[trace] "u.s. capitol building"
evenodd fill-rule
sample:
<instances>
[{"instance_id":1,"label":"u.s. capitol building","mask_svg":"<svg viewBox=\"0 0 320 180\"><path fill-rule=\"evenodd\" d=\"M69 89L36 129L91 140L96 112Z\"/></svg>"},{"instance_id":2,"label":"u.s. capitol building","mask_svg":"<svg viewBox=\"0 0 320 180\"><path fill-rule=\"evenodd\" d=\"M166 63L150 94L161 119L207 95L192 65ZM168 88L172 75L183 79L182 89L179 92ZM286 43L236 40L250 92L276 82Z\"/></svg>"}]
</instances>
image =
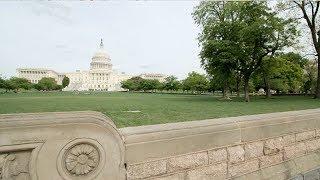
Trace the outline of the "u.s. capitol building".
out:
<instances>
[{"instance_id":1,"label":"u.s. capitol building","mask_svg":"<svg viewBox=\"0 0 320 180\"><path fill-rule=\"evenodd\" d=\"M101 91L119 91L123 90L121 87L121 82L128 79L133 77L124 73L120 73L117 71L112 69L112 65L110 57L104 49L103 42L101 38L100 46L97 52L93 55L92 60L90 64L90 71L79 71L67 73L59 73L55 71L49 69L35 68L18 68L17 71L18 77L24 78L28 79L31 83L36 83L44 77L51 77L55 79L58 84L62 84L62 80L66 75L70 80L69 85L62 90L69 91L86 91L90 90ZM163 82L166 76L162 74L154 74L141 74L140 77L147 79L157 79L162 82Z\"/></svg>"}]
</instances>

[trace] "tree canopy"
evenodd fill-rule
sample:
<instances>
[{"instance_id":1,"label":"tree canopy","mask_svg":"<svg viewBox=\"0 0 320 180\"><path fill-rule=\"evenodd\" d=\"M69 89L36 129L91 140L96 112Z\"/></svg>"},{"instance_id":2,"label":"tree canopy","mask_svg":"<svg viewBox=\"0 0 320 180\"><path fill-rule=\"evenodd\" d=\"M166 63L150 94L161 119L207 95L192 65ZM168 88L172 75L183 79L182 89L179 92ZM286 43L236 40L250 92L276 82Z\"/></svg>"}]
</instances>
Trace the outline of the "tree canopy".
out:
<instances>
[{"instance_id":1,"label":"tree canopy","mask_svg":"<svg viewBox=\"0 0 320 180\"><path fill-rule=\"evenodd\" d=\"M193 14L196 23L201 27L202 31L199 36L199 40L201 48L200 56L202 65L206 70L209 75L217 76L217 74L225 78L226 84L235 72L240 72L244 82L245 100L249 102L249 81L253 73L261 66L263 58L267 56L273 56L276 52L286 46L291 46L297 33L293 19L284 19L277 16L275 12L268 8L266 2L260 1L233 2L217 1L203 1L196 8Z\"/></svg>"},{"instance_id":2,"label":"tree canopy","mask_svg":"<svg viewBox=\"0 0 320 180\"><path fill-rule=\"evenodd\" d=\"M68 86L70 82L70 79L66 76L65 75L62 81L62 87L64 88Z\"/></svg>"},{"instance_id":3,"label":"tree canopy","mask_svg":"<svg viewBox=\"0 0 320 180\"><path fill-rule=\"evenodd\" d=\"M207 91L209 86L209 82L205 75L202 75L193 71L194 72L189 73L187 78L182 81L182 89L188 91L197 92L199 93Z\"/></svg>"}]
</instances>

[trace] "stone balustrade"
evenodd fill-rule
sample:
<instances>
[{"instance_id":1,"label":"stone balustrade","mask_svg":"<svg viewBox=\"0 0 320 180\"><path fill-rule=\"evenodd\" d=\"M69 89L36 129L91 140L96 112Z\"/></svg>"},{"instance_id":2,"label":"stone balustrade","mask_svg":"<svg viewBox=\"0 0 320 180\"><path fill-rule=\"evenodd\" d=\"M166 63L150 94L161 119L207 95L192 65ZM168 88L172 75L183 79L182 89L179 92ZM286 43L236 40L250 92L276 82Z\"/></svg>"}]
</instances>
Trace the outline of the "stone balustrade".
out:
<instances>
[{"instance_id":1,"label":"stone balustrade","mask_svg":"<svg viewBox=\"0 0 320 180\"><path fill-rule=\"evenodd\" d=\"M225 118L197 121L123 128L117 129L112 121L101 113L93 112L78 112L0 115L0 180L14 180L18 179L31 180L57 180L62 179L73 180L106 179L119 180L130 179L184 180L229 179L311 179L320 176L319 172L320 162L320 109L307 110Z\"/></svg>"}]
</instances>

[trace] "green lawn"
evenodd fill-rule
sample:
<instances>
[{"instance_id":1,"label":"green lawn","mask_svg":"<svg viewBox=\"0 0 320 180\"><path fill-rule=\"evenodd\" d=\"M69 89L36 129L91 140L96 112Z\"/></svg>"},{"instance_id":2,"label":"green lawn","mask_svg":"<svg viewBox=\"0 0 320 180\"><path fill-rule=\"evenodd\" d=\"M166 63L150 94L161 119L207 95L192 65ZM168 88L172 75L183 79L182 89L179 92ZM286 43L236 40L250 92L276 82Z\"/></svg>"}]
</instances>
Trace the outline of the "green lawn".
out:
<instances>
[{"instance_id":1,"label":"green lawn","mask_svg":"<svg viewBox=\"0 0 320 180\"><path fill-rule=\"evenodd\" d=\"M217 97L206 95L155 94L141 93L105 93L77 94L69 92L39 93L41 92L29 93L18 93L0 94L0 113L44 112L61 111L71 111L92 110L101 112L112 118L118 127L146 125L147 124L154 124L184 121L233 116L274 112L306 109L313 108L320 108L320 101L307 96L291 97L274 97L271 99L264 99L264 97L252 97L252 102L248 103L243 102L242 99L233 98L233 101L222 101Z\"/></svg>"}]
</instances>

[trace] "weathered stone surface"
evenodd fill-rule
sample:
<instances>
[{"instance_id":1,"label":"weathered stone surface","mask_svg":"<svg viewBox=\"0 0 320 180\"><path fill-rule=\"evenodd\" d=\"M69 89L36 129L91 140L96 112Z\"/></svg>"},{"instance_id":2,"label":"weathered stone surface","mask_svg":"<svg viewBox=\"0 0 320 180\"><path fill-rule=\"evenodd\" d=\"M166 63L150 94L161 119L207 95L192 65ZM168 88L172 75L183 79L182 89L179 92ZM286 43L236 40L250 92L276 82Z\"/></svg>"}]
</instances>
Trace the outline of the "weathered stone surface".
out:
<instances>
[{"instance_id":1,"label":"weathered stone surface","mask_svg":"<svg viewBox=\"0 0 320 180\"><path fill-rule=\"evenodd\" d=\"M317 139L308 141L305 142L307 149L308 152L318 150L316 149L320 149L320 139Z\"/></svg>"},{"instance_id":2,"label":"weathered stone surface","mask_svg":"<svg viewBox=\"0 0 320 180\"><path fill-rule=\"evenodd\" d=\"M148 162L144 163L135 165L129 165L127 169L128 179L146 178L147 177L159 175L166 173L166 165L167 161L165 160L162 160L158 161Z\"/></svg>"},{"instance_id":3,"label":"weathered stone surface","mask_svg":"<svg viewBox=\"0 0 320 180\"><path fill-rule=\"evenodd\" d=\"M304 180L304 179L303 175L299 174L294 177L289 180Z\"/></svg>"},{"instance_id":4,"label":"weathered stone surface","mask_svg":"<svg viewBox=\"0 0 320 180\"><path fill-rule=\"evenodd\" d=\"M228 171L228 175L232 177L233 176L238 176L247 173L252 172L259 169L259 160L255 159L256 160L247 161L243 163L237 164L233 164L229 165Z\"/></svg>"},{"instance_id":5,"label":"weathered stone surface","mask_svg":"<svg viewBox=\"0 0 320 180\"><path fill-rule=\"evenodd\" d=\"M299 141L297 142L307 140L315 137L315 130L311 130L313 131L308 131L300 133L297 133L296 136L296 141Z\"/></svg>"},{"instance_id":6,"label":"weathered stone surface","mask_svg":"<svg viewBox=\"0 0 320 180\"><path fill-rule=\"evenodd\" d=\"M258 142L249 143L245 145L245 158L248 159L257 157L262 156L263 156L263 152L264 144L262 141L258 141Z\"/></svg>"},{"instance_id":7,"label":"weathered stone surface","mask_svg":"<svg viewBox=\"0 0 320 180\"><path fill-rule=\"evenodd\" d=\"M283 149L283 138L281 137L277 138L271 139L265 141L264 149L264 153L265 155L277 153L281 150Z\"/></svg>"},{"instance_id":8,"label":"weathered stone surface","mask_svg":"<svg viewBox=\"0 0 320 180\"><path fill-rule=\"evenodd\" d=\"M307 148L306 147L305 143L301 142L300 143L285 147L284 150L284 158L287 159L302 155L305 153L306 153Z\"/></svg>"},{"instance_id":9,"label":"weathered stone surface","mask_svg":"<svg viewBox=\"0 0 320 180\"><path fill-rule=\"evenodd\" d=\"M168 172L178 171L179 170L191 168L203 165L208 164L208 156L207 152L200 152L202 153L197 153L191 154L175 157L169 159L167 165Z\"/></svg>"},{"instance_id":10,"label":"weathered stone surface","mask_svg":"<svg viewBox=\"0 0 320 180\"><path fill-rule=\"evenodd\" d=\"M231 163L235 163L239 162L244 161L244 153L245 153L244 149L242 145L237 145L239 146L228 147L227 149L229 157L229 162Z\"/></svg>"},{"instance_id":11,"label":"weathered stone surface","mask_svg":"<svg viewBox=\"0 0 320 180\"><path fill-rule=\"evenodd\" d=\"M296 135L293 134L289 135L283 136L283 145L286 146L290 145L295 143L295 136Z\"/></svg>"},{"instance_id":12,"label":"weathered stone surface","mask_svg":"<svg viewBox=\"0 0 320 180\"><path fill-rule=\"evenodd\" d=\"M183 171L182 173L181 173L166 175L159 177L152 178L149 180L153 179L151 180L184 180L186 175L185 174Z\"/></svg>"},{"instance_id":13,"label":"weathered stone surface","mask_svg":"<svg viewBox=\"0 0 320 180\"><path fill-rule=\"evenodd\" d=\"M192 180L199 179L203 180L216 179L222 178L220 179L225 179L227 174L227 163L219 163L221 164L216 164L198 168L187 172L187 178L185 179Z\"/></svg>"},{"instance_id":14,"label":"weathered stone surface","mask_svg":"<svg viewBox=\"0 0 320 180\"><path fill-rule=\"evenodd\" d=\"M303 175L304 179L305 180L319 180L320 178L320 174L318 169L317 169L307 172Z\"/></svg>"},{"instance_id":15,"label":"weathered stone surface","mask_svg":"<svg viewBox=\"0 0 320 180\"><path fill-rule=\"evenodd\" d=\"M35 113L4 115L0 115L0 179L5 180L32 180L36 179L41 180L51 180L74 179L86 179L103 180L107 179L118 180L124 180L127 173L124 164L125 147L121 135L112 121L101 113L89 111L85 112L63 112L41 113Z\"/></svg>"},{"instance_id":16,"label":"weathered stone surface","mask_svg":"<svg viewBox=\"0 0 320 180\"><path fill-rule=\"evenodd\" d=\"M315 133L316 137L320 137L320 129L316 129L315 132L316 130L316 135Z\"/></svg>"},{"instance_id":17,"label":"weathered stone surface","mask_svg":"<svg viewBox=\"0 0 320 180\"><path fill-rule=\"evenodd\" d=\"M259 157L260 161L260 167L264 167L279 163L282 161L283 161L283 154L281 153L277 153L279 154L269 155Z\"/></svg>"},{"instance_id":18,"label":"weathered stone surface","mask_svg":"<svg viewBox=\"0 0 320 180\"><path fill-rule=\"evenodd\" d=\"M222 162L226 162L227 160L227 153L226 148L224 148L220 149L212 150L208 151L209 164L213 164Z\"/></svg>"}]
</instances>

